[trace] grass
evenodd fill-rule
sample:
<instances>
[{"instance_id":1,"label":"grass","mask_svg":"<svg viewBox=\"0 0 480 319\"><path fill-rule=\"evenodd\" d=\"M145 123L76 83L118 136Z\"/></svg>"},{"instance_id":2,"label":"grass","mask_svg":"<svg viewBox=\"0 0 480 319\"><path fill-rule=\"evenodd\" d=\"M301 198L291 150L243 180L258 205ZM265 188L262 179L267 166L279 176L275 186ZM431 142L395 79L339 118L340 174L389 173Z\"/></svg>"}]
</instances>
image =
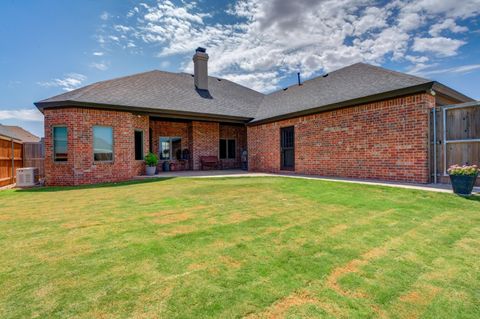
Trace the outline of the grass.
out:
<instances>
[{"instance_id":1,"label":"grass","mask_svg":"<svg viewBox=\"0 0 480 319\"><path fill-rule=\"evenodd\" d=\"M204 318L209 317L288 318L315 317L336 318L480 318L480 198L468 199L446 194L394 188L275 177L172 179L72 188L49 188L19 191L0 191L0 318Z\"/></svg>"}]
</instances>

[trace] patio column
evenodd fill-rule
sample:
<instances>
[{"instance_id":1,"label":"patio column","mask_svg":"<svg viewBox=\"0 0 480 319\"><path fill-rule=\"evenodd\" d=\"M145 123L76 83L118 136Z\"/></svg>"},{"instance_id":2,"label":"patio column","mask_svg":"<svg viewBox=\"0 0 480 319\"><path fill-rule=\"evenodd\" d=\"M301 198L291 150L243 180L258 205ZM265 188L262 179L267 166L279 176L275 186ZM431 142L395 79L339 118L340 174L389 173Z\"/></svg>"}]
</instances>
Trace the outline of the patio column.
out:
<instances>
[{"instance_id":1,"label":"patio column","mask_svg":"<svg viewBox=\"0 0 480 319\"><path fill-rule=\"evenodd\" d=\"M191 166L193 170L200 170L201 167L200 162L200 156L218 156L219 152L219 123L215 122L209 122L191 121L190 132L191 137L190 139L191 161L192 161Z\"/></svg>"}]
</instances>

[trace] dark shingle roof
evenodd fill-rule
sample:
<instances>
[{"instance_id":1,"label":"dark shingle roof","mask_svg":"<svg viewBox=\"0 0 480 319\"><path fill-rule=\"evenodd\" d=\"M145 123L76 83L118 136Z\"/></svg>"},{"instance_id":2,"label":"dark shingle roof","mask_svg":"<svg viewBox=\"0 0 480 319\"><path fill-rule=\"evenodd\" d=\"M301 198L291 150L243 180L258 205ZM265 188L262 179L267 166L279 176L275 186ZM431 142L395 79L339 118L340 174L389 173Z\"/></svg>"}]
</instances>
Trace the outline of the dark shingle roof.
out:
<instances>
[{"instance_id":1,"label":"dark shingle roof","mask_svg":"<svg viewBox=\"0 0 480 319\"><path fill-rule=\"evenodd\" d=\"M247 118L253 118L261 101L263 94L224 79L209 77L209 93L195 90L193 76L185 73L172 73L155 70L152 71L92 84L36 103L37 107L51 103L72 101L76 102L147 108L160 111L175 111Z\"/></svg>"},{"instance_id":2,"label":"dark shingle roof","mask_svg":"<svg viewBox=\"0 0 480 319\"><path fill-rule=\"evenodd\" d=\"M258 122L276 118L294 116L303 113L319 111L334 107L341 107L360 103L360 99L368 100L383 99L408 93L425 91L431 88L444 90L446 94L454 97L461 102L473 100L451 89L430 80L362 63L357 63L332 72L325 76L321 76L304 82L301 86L296 85L266 95L224 79L209 77L209 92L195 90L193 76L185 73L171 73L157 70L100 82L35 103L39 108L56 106L81 105L89 106L90 104L146 110L151 110L155 113L171 114L198 114L240 118L244 121Z\"/></svg>"},{"instance_id":3,"label":"dark shingle roof","mask_svg":"<svg viewBox=\"0 0 480 319\"><path fill-rule=\"evenodd\" d=\"M266 96L263 100L255 117L254 121L258 121L277 116L303 111L312 108L318 108L324 106L401 89L426 84L433 82L430 80L362 63L358 63L332 72L324 76L317 77L310 80L306 81L301 85L294 85L284 90L277 91Z\"/></svg>"}]
</instances>

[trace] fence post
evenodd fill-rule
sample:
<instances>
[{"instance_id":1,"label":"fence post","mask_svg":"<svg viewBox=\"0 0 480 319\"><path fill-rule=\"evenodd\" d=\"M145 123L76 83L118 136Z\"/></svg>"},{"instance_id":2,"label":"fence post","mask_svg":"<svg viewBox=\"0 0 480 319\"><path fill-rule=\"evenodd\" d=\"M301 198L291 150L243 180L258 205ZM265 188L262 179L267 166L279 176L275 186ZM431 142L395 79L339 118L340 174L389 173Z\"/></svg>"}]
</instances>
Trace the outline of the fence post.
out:
<instances>
[{"instance_id":1,"label":"fence post","mask_svg":"<svg viewBox=\"0 0 480 319\"><path fill-rule=\"evenodd\" d=\"M14 141L12 137L11 142L11 153L12 167L11 172L12 170L11 180L12 184L14 183L15 179L15 165L14 148Z\"/></svg>"},{"instance_id":2,"label":"fence post","mask_svg":"<svg viewBox=\"0 0 480 319\"><path fill-rule=\"evenodd\" d=\"M433 154L434 160L433 164L434 176L434 184L437 184L437 135L436 120L437 122L436 113L436 106L434 106L433 111Z\"/></svg>"}]
</instances>

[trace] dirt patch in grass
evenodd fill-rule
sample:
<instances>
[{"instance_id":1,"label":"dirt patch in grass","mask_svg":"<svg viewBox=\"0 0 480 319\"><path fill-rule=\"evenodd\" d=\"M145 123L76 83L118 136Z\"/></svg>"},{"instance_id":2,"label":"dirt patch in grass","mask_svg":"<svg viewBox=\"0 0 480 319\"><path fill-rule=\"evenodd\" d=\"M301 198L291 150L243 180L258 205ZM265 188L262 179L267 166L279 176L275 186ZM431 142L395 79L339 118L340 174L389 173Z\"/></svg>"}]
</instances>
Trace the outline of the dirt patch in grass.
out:
<instances>
[{"instance_id":1,"label":"dirt patch in grass","mask_svg":"<svg viewBox=\"0 0 480 319\"><path fill-rule=\"evenodd\" d=\"M301 291L303 292L294 293L279 300L274 303L267 309L263 312L258 314L251 314L245 318L251 319L258 318L269 318L271 319L284 318L287 314L291 308L303 306L309 304L315 305L334 317L338 318L345 317L344 313L338 306L338 305L321 301L319 298L313 296L309 293L305 291Z\"/></svg>"},{"instance_id":2,"label":"dirt patch in grass","mask_svg":"<svg viewBox=\"0 0 480 319\"><path fill-rule=\"evenodd\" d=\"M230 268L240 268L242 264L241 262L229 256L221 256L219 259L220 262Z\"/></svg>"},{"instance_id":3,"label":"dirt patch in grass","mask_svg":"<svg viewBox=\"0 0 480 319\"><path fill-rule=\"evenodd\" d=\"M338 282L339 279L347 273L358 272L359 268L367 264L372 260L386 255L391 248L398 246L402 240L399 236L389 241L384 245L379 247L376 247L365 253L359 258L351 261L345 265L340 267L335 268L327 278L326 282L328 287L332 289L343 296L347 296L355 298L363 298L367 297L364 293L360 292L350 292L343 289Z\"/></svg>"},{"instance_id":4,"label":"dirt patch in grass","mask_svg":"<svg viewBox=\"0 0 480 319\"><path fill-rule=\"evenodd\" d=\"M162 225L172 224L172 223L185 221L190 219L193 218L193 215L189 213L178 213L176 214L171 214L160 217L162 218L157 218L153 220L154 223Z\"/></svg>"},{"instance_id":5,"label":"dirt patch in grass","mask_svg":"<svg viewBox=\"0 0 480 319\"><path fill-rule=\"evenodd\" d=\"M333 227L328 230L328 233L330 236L339 234L340 233L346 230L349 227L345 224L340 224Z\"/></svg>"},{"instance_id":6,"label":"dirt patch in grass","mask_svg":"<svg viewBox=\"0 0 480 319\"><path fill-rule=\"evenodd\" d=\"M361 292L351 292L343 289L338 282L339 279L346 274L351 273L358 272L361 267L366 265L373 260L387 255L390 250L398 247L407 238L416 238L418 229L426 226L428 227L436 223L445 221L449 216L439 215L422 223L416 227L399 236L392 238L383 245L372 249L361 255L360 257L349 262L346 265L335 268L327 278L326 282L327 286L341 295L356 298L366 298L367 296Z\"/></svg>"},{"instance_id":7,"label":"dirt patch in grass","mask_svg":"<svg viewBox=\"0 0 480 319\"><path fill-rule=\"evenodd\" d=\"M175 226L175 228L166 230L159 231L159 235L160 234L163 236L173 236L190 233L197 231L198 229L196 226L192 225L177 225L179 226Z\"/></svg>"},{"instance_id":8,"label":"dirt patch in grass","mask_svg":"<svg viewBox=\"0 0 480 319\"><path fill-rule=\"evenodd\" d=\"M204 262L202 263L194 263L189 265L187 269L189 270L187 271L196 271L205 269L209 267L209 263L208 262Z\"/></svg>"},{"instance_id":9,"label":"dirt patch in grass","mask_svg":"<svg viewBox=\"0 0 480 319\"><path fill-rule=\"evenodd\" d=\"M68 229L77 229L93 227L100 226L104 225L104 224L97 221L90 221L92 222L76 223L66 223L62 224L62 227Z\"/></svg>"},{"instance_id":10,"label":"dirt patch in grass","mask_svg":"<svg viewBox=\"0 0 480 319\"><path fill-rule=\"evenodd\" d=\"M402 295L398 299L400 303L395 307L397 313L401 314L402 318L409 318L413 319L421 317L421 316L425 309L440 292L441 290L440 288L435 286L429 285L423 285Z\"/></svg>"}]
</instances>

